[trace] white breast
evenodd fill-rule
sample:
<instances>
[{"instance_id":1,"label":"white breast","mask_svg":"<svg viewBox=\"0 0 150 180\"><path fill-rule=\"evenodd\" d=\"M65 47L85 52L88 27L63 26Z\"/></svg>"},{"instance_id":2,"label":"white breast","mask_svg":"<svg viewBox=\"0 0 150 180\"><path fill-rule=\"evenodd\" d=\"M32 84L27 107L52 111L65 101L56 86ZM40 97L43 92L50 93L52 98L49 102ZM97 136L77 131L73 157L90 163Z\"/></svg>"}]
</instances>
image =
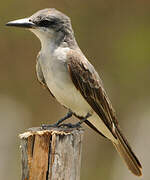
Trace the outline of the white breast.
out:
<instances>
[{"instance_id":1,"label":"white breast","mask_svg":"<svg viewBox=\"0 0 150 180\"><path fill-rule=\"evenodd\" d=\"M57 48L52 54L50 53L44 53L39 60L40 60L40 62L44 77L48 86L48 87L52 93L61 104L68 108L72 110L78 115L82 116L86 116L88 112L91 112L91 108L84 98L82 96L80 93L73 84L68 71L66 61L66 55L69 50L69 48Z\"/></svg>"}]
</instances>

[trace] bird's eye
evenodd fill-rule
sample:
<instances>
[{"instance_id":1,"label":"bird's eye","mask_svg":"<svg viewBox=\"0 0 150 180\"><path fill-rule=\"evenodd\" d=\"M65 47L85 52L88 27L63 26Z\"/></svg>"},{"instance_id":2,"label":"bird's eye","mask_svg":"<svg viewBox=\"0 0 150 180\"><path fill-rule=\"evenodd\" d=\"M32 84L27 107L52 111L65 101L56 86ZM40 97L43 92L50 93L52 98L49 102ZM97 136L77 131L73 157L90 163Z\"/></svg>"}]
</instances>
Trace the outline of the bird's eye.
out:
<instances>
[{"instance_id":1,"label":"bird's eye","mask_svg":"<svg viewBox=\"0 0 150 180\"><path fill-rule=\"evenodd\" d=\"M55 24L55 23L56 22L47 20L43 20L41 21L40 21L39 25L43 27L48 27Z\"/></svg>"}]
</instances>

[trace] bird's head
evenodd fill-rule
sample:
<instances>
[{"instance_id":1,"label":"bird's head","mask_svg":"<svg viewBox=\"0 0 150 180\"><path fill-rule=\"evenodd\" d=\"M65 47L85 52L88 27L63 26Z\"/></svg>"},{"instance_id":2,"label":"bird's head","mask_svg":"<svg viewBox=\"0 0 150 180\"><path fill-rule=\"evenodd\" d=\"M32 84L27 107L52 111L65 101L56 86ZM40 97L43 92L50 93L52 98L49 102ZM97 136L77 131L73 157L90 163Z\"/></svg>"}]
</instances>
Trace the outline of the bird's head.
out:
<instances>
[{"instance_id":1,"label":"bird's head","mask_svg":"<svg viewBox=\"0 0 150 180\"><path fill-rule=\"evenodd\" d=\"M31 16L27 18L17 20L8 22L6 25L9 26L21 27L26 28L32 31L41 41L41 42L46 40L44 39L53 39L55 38L56 40L65 36L73 33L71 25L71 22L69 17L57 10L53 8L48 8L50 9L44 9L37 12Z\"/></svg>"}]
</instances>

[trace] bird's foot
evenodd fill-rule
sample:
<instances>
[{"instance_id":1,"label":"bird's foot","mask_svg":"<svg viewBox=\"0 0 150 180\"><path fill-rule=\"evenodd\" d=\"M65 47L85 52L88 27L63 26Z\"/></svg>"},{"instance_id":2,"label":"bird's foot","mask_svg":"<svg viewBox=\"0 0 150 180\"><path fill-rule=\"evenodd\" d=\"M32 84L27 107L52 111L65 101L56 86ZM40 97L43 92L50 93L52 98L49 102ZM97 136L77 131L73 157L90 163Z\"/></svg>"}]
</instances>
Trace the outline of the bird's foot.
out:
<instances>
[{"instance_id":1,"label":"bird's foot","mask_svg":"<svg viewBox=\"0 0 150 180\"><path fill-rule=\"evenodd\" d=\"M52 128L57 128L58 127L57 123L53 124L42 124L41 126L42 130L46 130Z\"/></svg>"},{"instance_id":2,"label":"bird's foot","mask_svg":"<svg viewBox=\"0 0 150 180\"><path fill-rule=\"evenodd\" d=\"M91 116L92 115L88 113L85 117L75 124L67 123L69 124L62 124L58 125L58 127L62 127L75 128L80 128L82 123L86 121L87 119L87 118Z\"/></svg>"},{"instance_id":3,"label":"bird's foot","mask_svg":"<svg viewBox=\"0 0 150 180\"><path fill-rule=\"evenodd\" d=\"M60 125L56 123L54 124L42 124L41 128L43 129L41 130L47 130L51 128L59 128L63 127L70 128L78 128L82 126L80 124L82 123L79 122L75 124L67 123L60 124Z\"/></svg>"},{"instance_id":4,"label":"bird's foot","mask_svg":"<svg viewBox=\"0 0 150 180\"><path fill-rule=\"evenodd\" d=\"M58 125L60 124L54 123L56 124L42 124L42 128L41 126L42 130L47 130L53 128L59 128L63 127L70 128L80 128L81 127L80 123L73 124L69 123L65 123Z\"/></svg>"},{"instance_id":5,"label":"bird's foot","mask_svg":"<svg viewBox=\"0 0 150 180\"><path fill-rule=\"evenodd\" d=\"M65 124L65 123L61 124L57 127L61 127L74 128L80 128L82 126L78 123L74 124L68 123Z\"/></svg>"},{"instance_id":6,"label":"bird's foot","mask_svg":"<svg viewBox=\"0 0 150 180\"><path fill-rule=\"evenodd\" d=\"M63 121L71 117L73 113L70 111L69 111L65 117L59 120L54 124L42 124L42 129L45 130L52 128L66 127L71 128L80 128L82 123L86 121L89 116L90 118L91 114L88 113L86 116L77 123L76 124L66 123L61 124Z\"/></svg>"},{"instance_id":7,"label":"bird's foot","mask_svg":"<svg viewBox=\"0 0 150 180\"><path fill-rule=\"evenodd\" d=\"M55 123L53 124L42 124L42 129L47 130L45 129L54 128L60 127L58 126L64 121L69 118L74 114L69 110L65 117L62 118Z\"/></svg>"}]
</instances>

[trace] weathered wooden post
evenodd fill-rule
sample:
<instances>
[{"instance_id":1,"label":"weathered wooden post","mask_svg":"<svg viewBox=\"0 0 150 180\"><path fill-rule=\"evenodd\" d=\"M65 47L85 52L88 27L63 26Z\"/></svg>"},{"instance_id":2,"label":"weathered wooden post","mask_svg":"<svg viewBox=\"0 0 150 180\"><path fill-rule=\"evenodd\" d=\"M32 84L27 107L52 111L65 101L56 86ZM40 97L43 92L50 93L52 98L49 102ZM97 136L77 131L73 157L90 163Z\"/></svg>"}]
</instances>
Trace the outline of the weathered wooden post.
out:
<instances>
[{"instance_id":1,"label":"weathered wooden post","mask_svg":"<svg viewBox=\"0 0 150 180\"><path fill-rule=\"evenodd\" d=\"M21 141L21 148L22 168L22 180L80 180L80 171L81 159L82 145L83 133L83 129L79 128L66 128L52 128L48 130L42 130L39 128L32 128L28 131L20 135Z\"/></svg>"}]
</instances>

